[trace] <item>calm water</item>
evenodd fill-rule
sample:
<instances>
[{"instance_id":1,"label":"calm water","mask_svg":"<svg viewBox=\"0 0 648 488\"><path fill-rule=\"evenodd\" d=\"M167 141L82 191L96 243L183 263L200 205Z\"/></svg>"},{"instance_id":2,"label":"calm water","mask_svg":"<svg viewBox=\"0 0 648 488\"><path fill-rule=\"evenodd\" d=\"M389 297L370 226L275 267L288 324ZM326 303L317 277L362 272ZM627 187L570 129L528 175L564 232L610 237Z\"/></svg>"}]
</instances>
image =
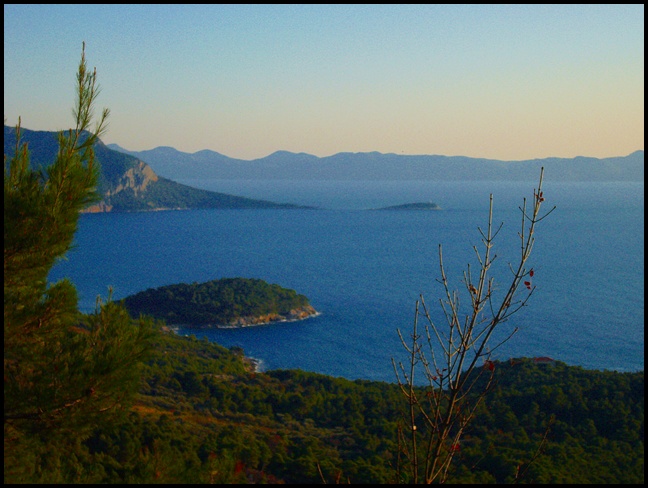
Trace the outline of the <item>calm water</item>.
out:
<instances>
[{"instance_id":1,"label":"calm water","mask_svg":"<svg viewBox=\"0 0 648 488\"><path fill-rule=\"evenodd\" d=\"M531 198L535 183L336 182L220 181L185 182L217 191L269 200L319 206L325 210L210 210L84 215L81 220L74 251L52 271L51 280L69 276L79 289L81 309L92 310L97 295L106 296L110 284L117 299L141 290L179 282L199 282L226 277L256 277L304 293L321 315L304 321L241 329L206 331L207 338L226 346L242 346L248 355L261 359L265 369L296 368L354 379L395 380L390 358L406 359L396 331L408 332L413 324L415 302L421 293L437 318L442 318L436 302L440 296L437 244L443 245L447 277L458 288L466 263L475 261L471 246L480 244L477 227L486 225L489 192L495 195L494 221L506 223L495 245L500 264L494 270L497 281L503 285L509 273L505 263L517 258L521 198ZM548 183L544 185L547 209L554 204L559 208L538 227L536 246L529 265L535 269L534 284L538 287L528 307L513 317L507 327L519 326L522 330L495 354L499 359L514 356L547 356L587 368L632 371L644 369L644 200L642 183ZM445 209L439 212L372 212L364 209L419 201L434 201Z\"/></svg>"}]
</instances>

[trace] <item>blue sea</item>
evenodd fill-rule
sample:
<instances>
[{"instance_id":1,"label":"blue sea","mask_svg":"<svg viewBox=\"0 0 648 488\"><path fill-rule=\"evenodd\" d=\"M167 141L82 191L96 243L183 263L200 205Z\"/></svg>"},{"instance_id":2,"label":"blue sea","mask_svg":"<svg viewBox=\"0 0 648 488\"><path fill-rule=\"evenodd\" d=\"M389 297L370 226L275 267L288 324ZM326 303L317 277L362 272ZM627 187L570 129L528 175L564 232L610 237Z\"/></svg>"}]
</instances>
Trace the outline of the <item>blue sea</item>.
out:
<instances>
[{"instance_id":1,"label":"blue sea","mask_svg":"<svg viewBox=\"0 0 648 488\"><path fill-rule=\"evenodd\" d=\"M351 379L395 381L392 359L406 361L397 330L407 337L414 323L415 303L422 295L436 323L443 324L438 247L441 243L446 274L453 288L464 291L461 279L468 263L477 268L473 246L480 246L479 228L487 225L489 194L494 196L494 224L505 223L495 242L496 263L492 269L498 291L504 289L510 276L508 265L519 257L520 206L525 196L531 202L537 182L463 182L395 181L390 182L186 180L186 184L221 192L279 202L316 206L320 210L204 210L82 215L73 250L51 271L50 281L69 276L79 289L81 310L93 310L97 295L105 298L111 285L115 300L151 287L181 282L200 282L227 277L259 278L303 293L321 314L308 320L237 329L190 332L225 346L242 346L246 354L261 361L262 369L296 368ZM503 334L517 326L520 332L493 353L496 358L545 356L590 369L633 371L644 369L644 183L572 183L547 181L544 185L545 209L558 208L537 226L535 246L527 267L533 267L535 292L528 304L501 327ZM376 207L432 201L443 207L441 211L368 211Z\"/></svg>"}]
</instances>

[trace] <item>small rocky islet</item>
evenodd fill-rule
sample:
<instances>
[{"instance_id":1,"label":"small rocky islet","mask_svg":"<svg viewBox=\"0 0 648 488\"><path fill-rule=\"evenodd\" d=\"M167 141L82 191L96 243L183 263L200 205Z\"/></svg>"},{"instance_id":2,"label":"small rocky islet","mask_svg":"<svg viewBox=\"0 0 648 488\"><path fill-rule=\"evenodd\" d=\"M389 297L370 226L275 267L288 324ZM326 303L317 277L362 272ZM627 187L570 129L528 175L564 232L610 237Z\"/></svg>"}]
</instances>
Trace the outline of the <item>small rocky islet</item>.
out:
<instances>
[{"instance_id":1,"label":"small rocky islet","mask_svg":"<svg viewBox=\"0 0 648 488\"><path fill-rule=\"evenodd\" d=\"M396 210L400 211L421 210L441 210L441 208L438 204L431 202L416 202L414 203L410 203L392 206L385 207L374 209L375 210Z\"/></svg>"}]
</instances>

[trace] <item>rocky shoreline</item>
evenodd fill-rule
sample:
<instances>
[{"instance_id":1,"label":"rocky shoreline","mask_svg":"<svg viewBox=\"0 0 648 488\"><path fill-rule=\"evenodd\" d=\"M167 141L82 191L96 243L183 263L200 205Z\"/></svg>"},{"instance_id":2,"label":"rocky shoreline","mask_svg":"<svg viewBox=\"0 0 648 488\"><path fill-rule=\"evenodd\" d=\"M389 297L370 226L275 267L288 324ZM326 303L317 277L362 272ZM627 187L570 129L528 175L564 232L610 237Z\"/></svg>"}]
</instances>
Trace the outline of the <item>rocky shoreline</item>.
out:
<instances>
[{"instance_id":1,"label":"rocky shoreline","mask_svg":"<svg viewBox=\"0 0 648 488\"><path fill-rule=\"evenodd\" d=\"M297 309L293 309L284 315L276 313L266 314L259 316L247 316L239 317L227 324L203 324L199 325L187 324L171 324L175 327L181 327L187 329L208 329L212 328L221 329L232 329L265 325L276 323L301 321L321 314L310 305L306 305Z\"/></svg>"},{"instance_id":2,"label":"rocky shoreline","mask_svg":"<svg viewBox=\"0 0 648 488\"><path fill-rule=\"evenodd\" d=\"M311 306L309 305L298 309L290 310L287 314L283 315L277 313L267 314L259 316L246 316L240 317L227 324L223 324L209 325L212 327L221 329L238 328L272 324L272 323L287 322L292 322L299 321L319 315L319 313Z\"/></svg>"}]
</instances>

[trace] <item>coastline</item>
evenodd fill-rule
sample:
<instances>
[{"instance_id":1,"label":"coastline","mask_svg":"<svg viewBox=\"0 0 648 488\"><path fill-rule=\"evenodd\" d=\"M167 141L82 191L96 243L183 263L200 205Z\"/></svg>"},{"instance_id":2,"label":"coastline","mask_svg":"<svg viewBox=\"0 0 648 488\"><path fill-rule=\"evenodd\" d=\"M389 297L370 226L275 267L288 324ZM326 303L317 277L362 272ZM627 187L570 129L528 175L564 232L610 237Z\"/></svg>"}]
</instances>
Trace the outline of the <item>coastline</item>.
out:
<instances>
[{"instance_id":1,"label":"coastline","mask_svg":"<svg viewBox=\"0 0 648 488\"><path fill-rule=\"evenodd\" d=\"M261 373L264 371L263 360L257 358L246 356L242 356L242 360L249 372L254 373Z\"/></svg>"},{"instance_id":2,"label":"coastline","mask_svg":"<svg viewBox=\"0 0 648 488\"><path fill-rule=\"evenodd\" d=\"M296 310L291 310L287 315L271 314L260 316L246 316L237 318L236 320L227 324L202 324L198 325L188 324L166 324L172 328L178 328L198 330L213 329L236 329L269 325L280 323L296 322L319 316L322 314L310 306Z\"/></svg>"},{"instance_id":3,"label":"coastline","mask_svg":"<svg viewBox=\"0 0 648 488\"><path fill-rule=\"evenodd\" d=\"M251 327L255 327L267 325L271 325L281 323L297 322L320 316L321 312L315 312L307 315L293 318L287 318L285 317L267 321L249 322L230 324L210 324L206 326L185 326L188 328L196 328L200 329L205 328L230 329L237 329Z\"/></svg>"},{"instance_id":4,"label":"coastline","mask_svg":"<svg viewBox=\"0 0 648 488\"><path fill-rule=\"evenodd\" d=\"M280 323L284 323L301 321L320 316L321 313L312 308L313 312L306 315L301 314L292 318L288 318L284 317L280 319L267 322L259 322L236 325L226 325L210 324L199 326L195 326L184 324L179 324L165 325L166 330L174 333L178 335L184 335L179 331L184 330L188 331L193 330L203 330L212 328L221 329L238 329L250 327L255 327ZM245 365L247 370L252 373L260 373L265 370L264 361L259 358L250 357L243 354L241 359Z\"/></svg>"}]
</instances>

